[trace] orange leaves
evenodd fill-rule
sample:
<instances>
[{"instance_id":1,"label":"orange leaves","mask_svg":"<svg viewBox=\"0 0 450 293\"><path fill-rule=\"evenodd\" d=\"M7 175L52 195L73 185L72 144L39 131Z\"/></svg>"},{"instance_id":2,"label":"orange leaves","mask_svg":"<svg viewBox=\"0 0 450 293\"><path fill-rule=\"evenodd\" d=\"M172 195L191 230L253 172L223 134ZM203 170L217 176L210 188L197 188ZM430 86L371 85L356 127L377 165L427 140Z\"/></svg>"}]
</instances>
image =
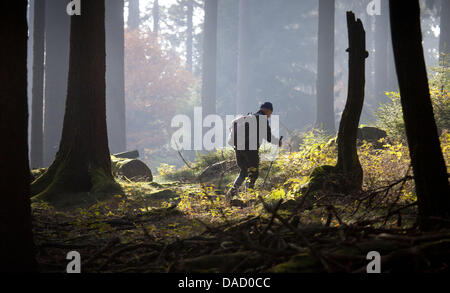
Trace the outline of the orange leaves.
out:
<instances>
[{"instance_id":1,"label":"orange leaves","mask_svg":"<svg viewBox=\"0 0 450 293\"><path fill-rule=\"evenodd\" d=\"M169 50L162 49L154 36L150 33L134 30L136 31L126 31L125 36L125 95L127 112L128 140L130 147L154 147L159 146L166 141L162 137L167 131L163 132L161 128L168 127L172 118L180 107L180 103L190 98L190 87L196 81L192 73L185 69L176 53Z\"/></svg>"}]
</instances>

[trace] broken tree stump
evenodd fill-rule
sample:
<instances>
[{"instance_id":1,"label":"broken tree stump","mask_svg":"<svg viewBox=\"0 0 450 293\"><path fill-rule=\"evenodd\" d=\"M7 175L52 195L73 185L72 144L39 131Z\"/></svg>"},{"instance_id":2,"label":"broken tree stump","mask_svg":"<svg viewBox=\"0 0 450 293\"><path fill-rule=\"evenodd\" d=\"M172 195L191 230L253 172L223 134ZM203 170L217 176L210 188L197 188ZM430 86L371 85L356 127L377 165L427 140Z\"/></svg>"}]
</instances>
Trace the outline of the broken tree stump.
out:
<instances>
[{"instance_id":1,"label":"broken tree stump","mask_svg":"<svg viewBox=\"0 0 450 293\"><path fill-rule=\"evenodd\" d=\"M354 188L358 190L361 188L363 177L363 171L357 155L357 139L358 127L364 101L365 75L365 60L368 56L366 49L366 37L364 28L360 19L356 20L354 13L350 11L347 14L347 19L349 42L349 47L347 51L349 54L349 67L348 94L346 104L341 118L337 140L338 148L338 158L336 170L348 176Z\"/></svg>"},{"instance_id":2,"label":"broken tree stump","mask_svg":"<svg viewBox=\"0 0 450 293\"><path fill-rule=\"evenodd\" d=\"M364 27L360 19L356 20L354 13L349 11L347 17L349 44L347 51L349 54L349 67L348 94L346 103L339 126L337 141L338 153L338 157L336 166L321 166L313 170L310 176L311 179L306 193L318 191L318 190L345 193L352 193L361 189L363 177L363 171L357 155L357 139L358 127L364 101L365 73L365 60L368 56L366 49L366 39Z\"/></svg>"}]
</instances>

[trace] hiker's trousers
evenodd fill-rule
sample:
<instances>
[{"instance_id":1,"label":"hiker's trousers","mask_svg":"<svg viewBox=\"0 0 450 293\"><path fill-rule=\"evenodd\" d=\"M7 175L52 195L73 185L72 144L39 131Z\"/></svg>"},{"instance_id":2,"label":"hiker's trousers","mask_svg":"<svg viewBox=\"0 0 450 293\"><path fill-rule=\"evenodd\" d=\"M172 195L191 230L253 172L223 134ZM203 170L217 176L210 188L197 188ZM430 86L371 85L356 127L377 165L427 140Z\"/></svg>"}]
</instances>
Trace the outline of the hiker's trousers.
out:
<instances>
[{"instance_id":1,"label":"hiker's trousers","mask_svg":"<svg viewBox=\"0 0 450 293\"><path fill-rule=\"evenodd\" d=\"M234 183L233 188L238 189L248 176L249 178L249 183L248 187L253 189L259 174L259 154L258 150L235 150L236 154L236 158L237 164L240 169L240 172Z\"/></svg>"}]
</instances>

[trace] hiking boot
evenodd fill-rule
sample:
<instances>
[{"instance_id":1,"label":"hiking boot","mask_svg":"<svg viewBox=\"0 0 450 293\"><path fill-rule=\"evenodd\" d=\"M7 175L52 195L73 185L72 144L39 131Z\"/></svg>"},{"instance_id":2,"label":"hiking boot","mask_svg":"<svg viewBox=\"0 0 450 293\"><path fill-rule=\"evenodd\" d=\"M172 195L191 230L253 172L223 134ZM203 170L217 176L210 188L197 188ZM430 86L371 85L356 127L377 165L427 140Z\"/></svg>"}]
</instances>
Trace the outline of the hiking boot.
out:
<instances>
[{"instance_id":1,"label":"hiking boot","mask_svg":"<svg viewBox=\"0 0 450 293\"><path fill-rule=\"evenodd\" d=\"M231 203L232 200L235 195L236 197L237 193L238 193L236 188L232 187L226 194L225 198L228 203Z\"/></svg>"}]
</instances>

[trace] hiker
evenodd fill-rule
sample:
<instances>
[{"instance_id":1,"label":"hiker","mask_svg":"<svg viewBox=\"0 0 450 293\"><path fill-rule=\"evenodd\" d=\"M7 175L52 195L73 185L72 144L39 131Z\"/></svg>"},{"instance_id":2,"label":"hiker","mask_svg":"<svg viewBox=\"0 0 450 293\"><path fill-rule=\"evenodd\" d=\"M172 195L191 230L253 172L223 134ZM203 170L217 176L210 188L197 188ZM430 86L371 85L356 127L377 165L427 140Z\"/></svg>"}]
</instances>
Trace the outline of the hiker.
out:
<instances>
[{"instance_id":1,"label":"hiker","mask_svg":"<svg viewBox=\"0 0 450 293\"><path fill-rule=\"evenodd\" d=\"M273 105L269 102L264 102L257 113L241 117L232 122L230 134L229 144L234 146L237 164L240 169L240 172L233 185L226 195L226 200L230 202L233 197L237 195L239 187L248 176L249 178L249 182L248 187L253 189L259 173L259 147L263 139L267 140L270 143L281 146L282 142L272 134L268 119L271 115L273 111ZM260 121L267 122L267 128L262 125L262 129L267 129L267 136L260 135ZM256 122L253 127L249 126L254 122Z\"/></svg>"}]
</instances>

